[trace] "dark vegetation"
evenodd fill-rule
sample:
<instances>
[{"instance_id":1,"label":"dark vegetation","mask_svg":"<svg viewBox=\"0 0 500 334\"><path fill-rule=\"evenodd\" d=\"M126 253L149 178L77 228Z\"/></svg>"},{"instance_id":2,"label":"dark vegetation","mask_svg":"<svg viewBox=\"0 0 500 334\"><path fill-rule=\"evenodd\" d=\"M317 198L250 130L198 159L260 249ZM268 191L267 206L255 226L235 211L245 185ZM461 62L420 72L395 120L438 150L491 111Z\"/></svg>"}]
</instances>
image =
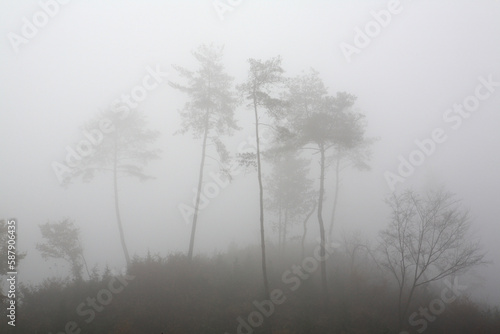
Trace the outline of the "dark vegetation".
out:
<instances>
[{"instance_id":1,"label":"dark vegetation","mask_svg":"<svg viewBox=\"0 0 500 334\"><path fill-rule=\"evenodd\" d=\"M109 290L110 281L116 277L108 271L101 274L94 273L91 279L85 280L68 279L64 280L48 279L38 286L23 286L16 330L20 333L64 333L68 322L74 321L82 333L149 333L237 333L238 317L247 320L249 315L257 309L253 301L262 302L262 289L259 247L240 249L234 247L226 252L208 257L195 256L190 262L185 255L177 254L165 258L149 255L144 258L134 258L126 274L121 275L128 283L121 292L114 294L111 301L88 323L89 315L80 316L77 312L78 305L86 302L88 297L96 298L102 290ZM328 312L322 312L323 300L319 268L311 272L311 276L300 281L300 285L294 292L290 289L296 285L282 281L282 276L295 265L303 265L303 260L299 244L290 244L285 253L268 246L270 289L282 289L285 299L268 318L272 333L397 333L397 287L388 281L368 253L363 251L353 252L349 241L336 248L328 260L328 288L330 292L330 308ZM447 307L434 321L429 323L424 333L498 333L500 329L500 312L474 303L463 294ZM411 305L412 311L429 305L430 301L440 296L442 287L435 285L421 292ZM313 256L316 245L308 245L305 256ZM255 333L265 332L263 326L250 329ZM1 323L0 332L8 333L5 322ZM85 305L84 311L91 308Z\"/></svg>"}]
</instances>

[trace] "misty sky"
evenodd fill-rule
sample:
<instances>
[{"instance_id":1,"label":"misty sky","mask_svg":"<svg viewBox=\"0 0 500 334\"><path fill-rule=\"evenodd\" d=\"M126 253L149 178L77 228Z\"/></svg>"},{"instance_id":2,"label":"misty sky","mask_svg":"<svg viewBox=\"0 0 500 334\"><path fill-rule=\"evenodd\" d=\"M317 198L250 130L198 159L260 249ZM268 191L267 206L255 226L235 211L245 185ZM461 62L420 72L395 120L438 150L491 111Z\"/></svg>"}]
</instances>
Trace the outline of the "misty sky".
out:
<instances>
[{"instance_id":1,"label":"misty sky","mask_svg":"<svg viewBox=\"0 0 500 334\"><path fill-rule=\"evenodd\" d=\"M84 138L81 126L122 95L141 84L149 69L159 68L168 75L137 107L147 115L150 127L161 132L157 147L162 149L162 159L151 163L147 171L157 179L142 183L134 179L125 179L120 183L121 207L126 239L131 253L143 256L148 250L163 255L187 250L191 226L185 223L177 207L181 203L192 204L198 171L200 143L189 135L173 135L181 127L178 111L186 101L186 97L168 85L167 80L180 80L170 65L175 64L194 69L197 64L190 52L203 43L223 44L226 69L238 84L246 78L248 58L266 59L281 54L286 75L293 76L312 67L318 71L331 93L346 91L357 96L356 110L366 115L367 136L380 138L374 145L370 172L349 171L343 175L336 236L343 231L360 230L373 242L377 233L388 223L389 212L383 201L392 192L385 178L386 172L398 173L399 156L406 158L417 148L415 141L429 138L436 128L443 129L446 137L405 182L396 184L397 191L411 186L421 191L441 186L457 194L473 217L472 230L482 241L492 264L469 275L467 283L481 301L500 304L500 223L500 84L496 86L469 117L447 122L443 117L449 109L475 94L481 78L500 83L500 1L490 0L472 1L401 1L397 11L369 44L347 58L341 49L342 43L355 44L356 31L375 19L371 11L387 10L390 1L264 1L244 0L220 16L211 1L75 1L63 5L33 37L13 47L11 32L21 37L25 16L29 22L41 9L38 1L0 1L1 62L0 177L1 196L0 211L2 218L17 217L20 247L29 253L19 270L21 282L36 282L51 275L65 275L67 269L54 267L41 259L34 246L42 239L37 225L70 217L80 226L87 259L91 264L119 266L124 264L116 226L111 175L105 173L89 184L78 182L67 188L61 187L51 166L54 161L65 161L66 149ZM195 251L207 253L225 249L232 242L244 245L259 243L258 206L258 188L254 172L237 175L232 184L223 189L200 214ZM233 154L241 143L253 138L253 124L251 111L240 105L235 114L242 129L226 141ZM330 216L334 177L331 173L327 179L326 218ZM216 164L211 164L206 172L216 171ZM315 220L310 223L313 234L317 224Z\"/></svg>"}]
</instances>

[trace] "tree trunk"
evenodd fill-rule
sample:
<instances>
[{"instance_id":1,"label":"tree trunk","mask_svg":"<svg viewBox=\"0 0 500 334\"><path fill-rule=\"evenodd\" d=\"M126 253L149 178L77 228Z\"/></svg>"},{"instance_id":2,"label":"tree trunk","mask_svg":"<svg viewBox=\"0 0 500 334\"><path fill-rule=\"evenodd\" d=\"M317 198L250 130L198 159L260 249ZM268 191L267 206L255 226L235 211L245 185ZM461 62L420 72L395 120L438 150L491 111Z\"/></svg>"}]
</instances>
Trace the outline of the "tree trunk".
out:
<instances>
[{"instance_id":1,"label":"tree trunk","mask_svg":"<svg viewBox=\"0 0 500 334\"><path fill-rule=\"evenodd\" d=\"M199 206L201 194L203 180L204 170L204 165L206 154L206 145L207 141L209 124L208 125L209 115L207 110L205 125L205 128L202 146L202 154L199 171L199 176L197 192L195 207L192 225L188 255L188 259L191 260L193 256L194 245L196 228L198 216Z\"/></svg>"},{"instance_id":2,"label":"tree trunk","mask_svg":"<svg viewBox=\"0 0 500 334\"><path fill-rule=\"evenodd\" d=\"M278 249L280 250L282 249L281 244L282 246L282 214L281 203L279 206L278 224Z\"/></svg>"},{"instance_id":3,"label":"tree trunk","mask_svg":"<svg viewBox=\"0 0 500 334\"><path fill-rule=\"evenodd\" d=\"M402 304L402 298L400 297L399 305L400 311L399 310L400 315L399 320L399 329L402 329L403 324L409 309L410 304L414 294L416 286L414 282L411 288L408 296L403 308L402 307L401 302Z\"/></svg>"},{"instance_id":4,"label":"tree trunk","mask_svg":"<svg viewBox=\"0 0 500 334\"><path fill-rule=\"evenodd\" d=\"M81 244L80 240L77 240L79 245L80 251L79 255L80 255L83 261L86 271L90 280L91 276L87 263L87 262L84 256L83 252L83 248Z\"/></svg>"},{"instance_id":5,"label":"tree trunk","mask_svg":"<svg viewBox=\"0 0 500 334\"><path fill-rule=\"evenodd\" d=\"M128 267L130 264L130 258L128 250L126 245L120 213L119 208L119 199L118 194L117 175L118 172L117 167L117 149L116 138L115 140L115 145L114 160L113 173L114 189L115 209L119 231L121 244L123 250L127 265Z\"/></svg>"},{"instance_id":6,"label":"tree trunk","mask_svg":"<svg viewBox=\"0 0 500 334\"><path fill-rule=\"evenodd\" d=\"M303 234L301 242L302 252L302 258L306 257L305 256L305 241L307 230L307 223L310 217L314 212L316 208L316 203L314 203L311 210L306 217L303 222Z\"/></svg>"},{"instance_id":7,"label":"tree trunk","mask_svg":"<svg viewBox=\"0 0 500 334\"><path fill-rule=\"evenodd\" d=\"M285 252L286 244L287 226L288 220L288 209L285 209L285 215L283 225L283 239L282 248L283 252Z\"/></svg>"},{"instance_id":8,"label":"tree trunk","mask_svg":"<svg viewBox=\"0 0 500 334\"><path fill-rule=\"evenodd\" d=\"M338 201L339 185L339 179L340 171L339 173L340 165L340 159L341 161L340 154L339 155L337 159L336 166L335 174L336 172L335 188L334 199L332 212L328 235L329 237L330 242L332 238L332 236L334 223L337 205Z\"/></svg>"},{"instance_id":9,"label":"tree trunk","mask_svg":"<svg viewBox=\"0 0 500 334\"><path fill-rule=\"evenodd\" d=\"M321 263L321 276L323 292L323 299L325 310L328 306L328 291L326 273L325 249L326 245L324 223L322 214L324 193L325 165L325 149L323 143L320 146L321 159L320 157L320 184L318 204L318 209L317 213L320 230L321 247L320 248L320 257L324 260Z\"/></svg>"},{"instance_id":10,"label":"tree trunk","mask_svg":"<svg viewBox=\"0 0 500 334\"><path fill-rule=\"evenodd\" d=\"M259 188L260 220L260 227L262 258L262 270L263 274L264 294L266 299L269 299L269 292L267 272L266 259L265 243L264 220L264 216L263 193L263 187L261 169L260 149L259 128L259 123L256 97L254 92L254 110L256 126L255 130L256 132L256 147L257 165L257 169Z\"/></svg>"},{"instance_id":11,"label":"tree trunk","mask_svg":"<svg viewBox=\"0 0 500 334\"><path fill-rule=\"evenodd\" d=\"M403 319L402 305L403 291L403 287L401 287L399 288L398 305L398 330L400 330L402 329Z\"/></svg>"},{"instance_id":12,"label":"tree trunk","mask_svg":"<svg viewBox=\"0 0 500 334\"><path fill-rule=\"evenodd\" d=\"M403 299L404 289L406 282L405 276L403 273L401 280L401 282L399 282L399 286L398 305L398 329L401 330L402 328L403 317L402 307L403 309L402 303Z\"/></svg>"}]
</instances>

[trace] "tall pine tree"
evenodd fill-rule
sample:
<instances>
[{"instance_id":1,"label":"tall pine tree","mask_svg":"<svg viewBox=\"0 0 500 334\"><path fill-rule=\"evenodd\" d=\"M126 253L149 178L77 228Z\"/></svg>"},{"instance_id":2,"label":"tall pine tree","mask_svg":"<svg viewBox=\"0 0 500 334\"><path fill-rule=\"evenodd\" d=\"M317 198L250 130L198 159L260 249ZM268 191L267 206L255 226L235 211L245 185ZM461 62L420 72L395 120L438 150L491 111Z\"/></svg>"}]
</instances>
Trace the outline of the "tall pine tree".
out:
<instances>
[{"instance_id":1,"label":"tall pine tree","mask_svg":"<svg viewBox=\"0 0 500 334\"><path fill-rule=\"evenodd\" d=\"M234 112L237 102L232 86L233 78L226 74L222 63L223 47L201 45L193 54L199 64L199 68L194 72L180 66L173 66L180 76L187 81L184 85L170 82L171 86L187 94L189 98L180 114L182 121L182 125L179 132L183 134L190 131L196 139L202 138L201 157L198 178L198 182L188 254L188 258L192 260L196 232L205 165L205 160L207 156L207 147L209 142L213 143L219 156L221 164L227 162L229 155L224 144L219 137L223 135L231 135L233 131L239 129L234 118Z\"/></svg>"}]
</instances>

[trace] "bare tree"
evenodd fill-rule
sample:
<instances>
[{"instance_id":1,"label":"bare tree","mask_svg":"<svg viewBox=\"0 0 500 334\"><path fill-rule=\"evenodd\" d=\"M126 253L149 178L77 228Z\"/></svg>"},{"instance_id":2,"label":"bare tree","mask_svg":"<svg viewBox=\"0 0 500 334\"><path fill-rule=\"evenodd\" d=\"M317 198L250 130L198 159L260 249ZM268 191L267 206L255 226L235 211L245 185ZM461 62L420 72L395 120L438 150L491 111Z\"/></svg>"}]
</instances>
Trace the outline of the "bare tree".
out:
<instances>
[{"instance_id":1,"label":"bare tree","mask_svg":"<svg viewBox=\"0 0 500 334\"><path fill-rule=\"evenodd\" d=\"M384 270L379 263L375 249L372 246L369 239L365 237L362 231L358 230L353 230L351 231L341 231L340 236L341 244L347 260L349 261L348 265L351 278L362 272L367 273L375 273L376 268L377 273Z\"/></svg>"},{"instance_id":2,"label":"bare tree","mask_svg":"<svg viewBox=\"0 0 500 334\"><path fill-rule=\"evenodd\" d=\"M423 197L410 190L399 194L395 194L387 201L392 210L392 218L387 228L381 232L381 242L380 247L383 259L381 263L397 281L399 290L398 299L399 327L401 328L416 289L421 286L467 270L474 266L484 264L484 255L477 240L468 240L468 234L470 219L467 211L461 208L461 204L452 194L442 191L429 191Z\"/></svg>"}]
</instances>

